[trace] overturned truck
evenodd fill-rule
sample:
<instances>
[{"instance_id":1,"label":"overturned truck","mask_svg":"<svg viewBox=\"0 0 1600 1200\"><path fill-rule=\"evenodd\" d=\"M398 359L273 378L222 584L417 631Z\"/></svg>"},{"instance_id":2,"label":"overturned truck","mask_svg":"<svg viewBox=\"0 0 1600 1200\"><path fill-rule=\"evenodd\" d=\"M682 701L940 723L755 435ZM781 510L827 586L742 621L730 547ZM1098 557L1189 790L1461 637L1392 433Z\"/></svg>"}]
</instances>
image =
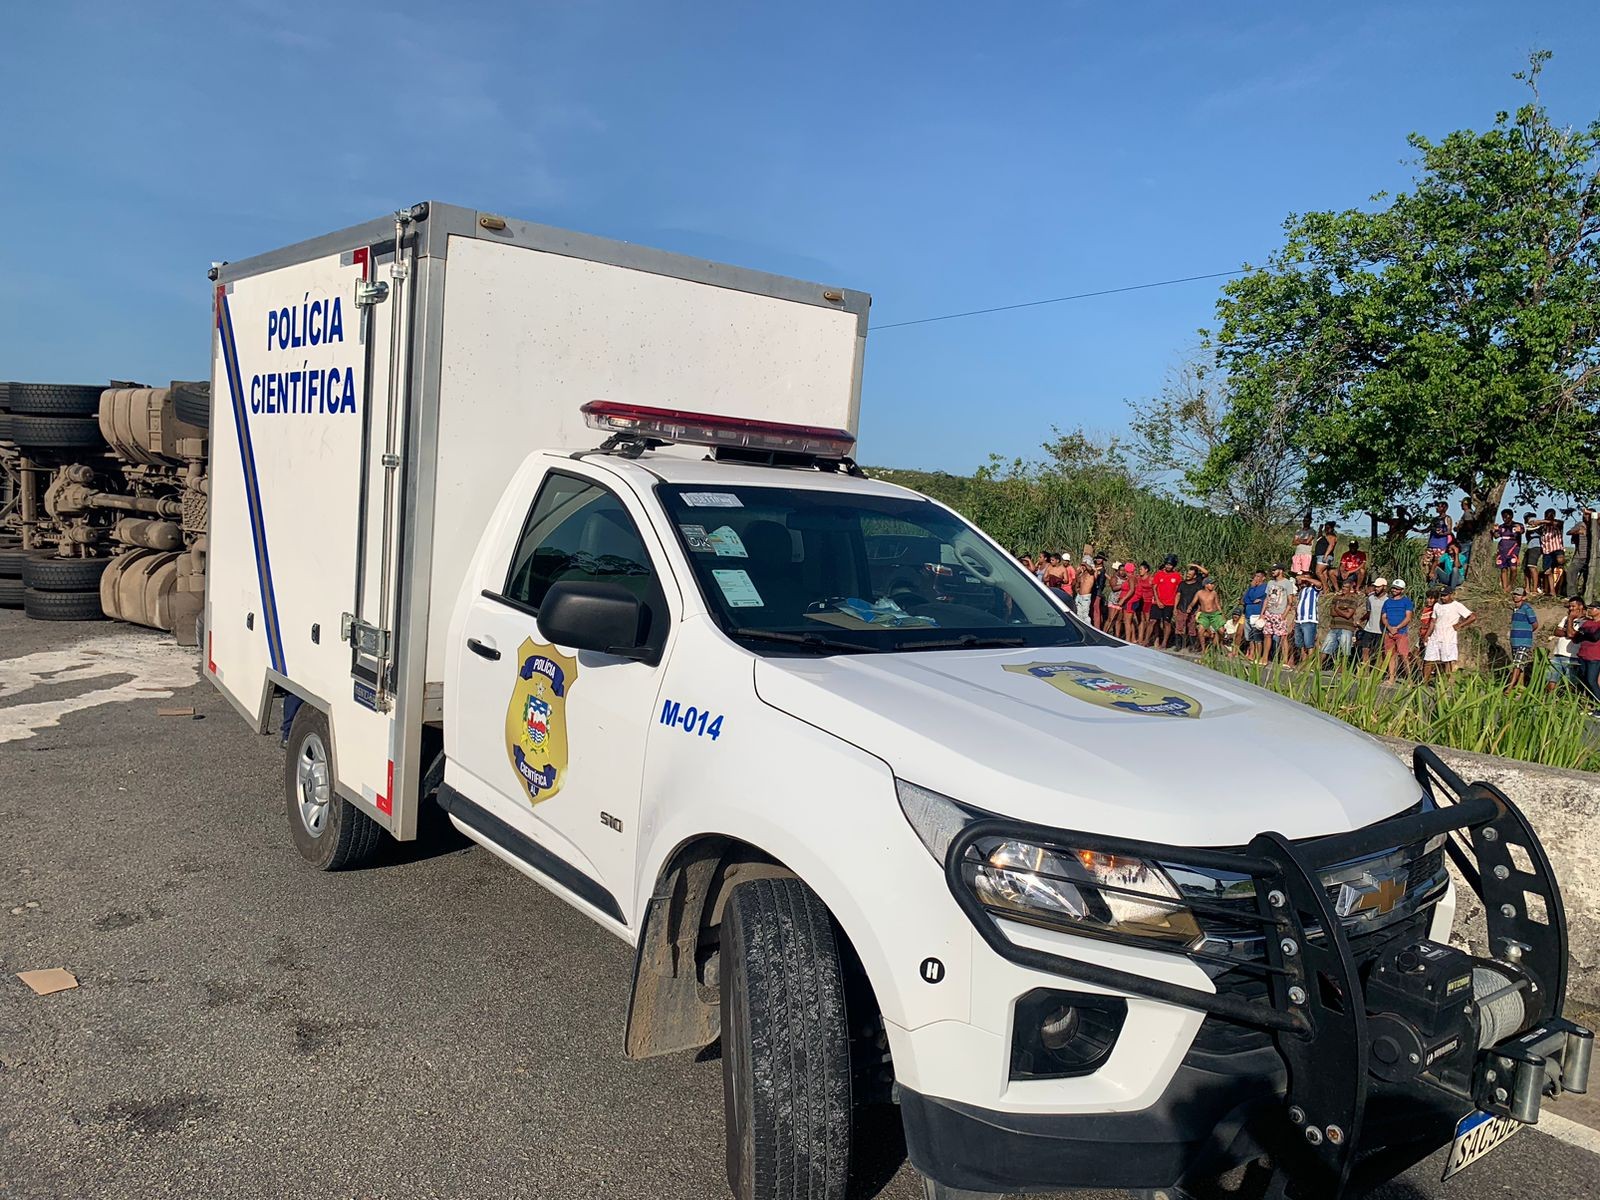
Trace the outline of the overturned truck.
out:
<instances>
[{"instance_id":1,"label":"overturned truck","mask_svg":"<svg viewBox=\"0 0 1600 1200\"><path fill-rule=\"evenodd\" d=\"M0 606L21 607L32 618L46 620L118 619L170 631L184 644L193 644L204 594L209 384L176 382L159 388L114 381L109 386L29 383L0 383Z\"/></svg>"}]
</instances>

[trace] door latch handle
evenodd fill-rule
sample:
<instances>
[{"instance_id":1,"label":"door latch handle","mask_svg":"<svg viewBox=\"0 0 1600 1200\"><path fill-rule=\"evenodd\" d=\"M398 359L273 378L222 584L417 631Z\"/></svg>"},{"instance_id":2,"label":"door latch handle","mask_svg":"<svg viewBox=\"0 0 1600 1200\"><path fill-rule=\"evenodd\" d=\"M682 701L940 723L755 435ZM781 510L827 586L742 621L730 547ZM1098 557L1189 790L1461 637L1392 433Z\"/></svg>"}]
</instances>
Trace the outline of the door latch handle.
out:
<instances>
[{"instance_id":1,"label":"door latch handle","mask_svg":"<svg viewBox=\"0 0 1600 1200\"><path fill-rule=\"evenodd\" d=\"M475 638L467 638L467 645L470 650L481 657L491 661L496 661L500 659L501 655L499 650Z\"/></svg>"}]
</instances>

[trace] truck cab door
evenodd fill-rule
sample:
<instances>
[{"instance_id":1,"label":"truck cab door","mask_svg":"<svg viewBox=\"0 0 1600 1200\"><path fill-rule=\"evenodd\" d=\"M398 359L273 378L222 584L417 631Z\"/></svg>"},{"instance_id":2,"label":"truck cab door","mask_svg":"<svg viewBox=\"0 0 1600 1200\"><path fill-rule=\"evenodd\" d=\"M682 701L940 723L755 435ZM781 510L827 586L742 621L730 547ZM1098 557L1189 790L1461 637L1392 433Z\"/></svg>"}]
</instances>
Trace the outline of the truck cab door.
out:
<instances>
[{"instance_id":1,"label":"truck cab door","mask_svg":"<svg viewBox=\"0 0 1600 1200\"><path fill-rule=\"evenodd\" d=\"M660 568L665 556L635 500L580 463L545 472L521 524L510 518L480 559L463 620L452 625L464 644L450 647L455 667L447 689L445 804L476 838L512 858L517 867L558 886L622 926L632 927L636 833L646 739L658 702L663 667L625 657L556 645L541 634L537 613L546 593L558 581L602 581L622 586L637 596L646 611L652 644L665 650L674 618L667 597L677 589Z\"/></svg>"}]
</instances>

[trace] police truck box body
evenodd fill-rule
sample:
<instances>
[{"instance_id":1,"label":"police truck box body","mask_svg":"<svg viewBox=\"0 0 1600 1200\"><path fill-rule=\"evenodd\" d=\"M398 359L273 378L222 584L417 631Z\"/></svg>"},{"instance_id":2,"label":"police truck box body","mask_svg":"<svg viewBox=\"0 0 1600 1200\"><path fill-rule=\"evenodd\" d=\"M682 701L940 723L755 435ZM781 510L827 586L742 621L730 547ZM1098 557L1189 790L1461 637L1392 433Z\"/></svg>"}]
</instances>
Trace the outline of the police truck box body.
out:
<instances>
[{"instance_id":1,"label":"police truck box body","mask_svg":"<svg viewBox=\"0 0 1600 1200\"><path fill-rule=\"evenodd\" d=\"M1566 947L1559 892L1535 835L1506 796L1462 781L1425 749L1408 772L1380 745L1309 709L1081 625L986 536L944 507L854 467L867 297L434 204L215 271L212 485L205 643L209 677L261 733L282 699L286 804L294 843L318 867L350 866L433 811L635 947L636 967L624 1045L635 1058L722 1043L729 1183L740 1197L843 1196L858 1109L893 1097L929 1190L1174 1185L1265 1155L1294 1191L1331 1196L1371 1162L1395 1163L1450 1142L1456 1170L1537 1115L1540 1095L1585 1087L1590 1036L1563 1018ZM1447 855L1486 900L1486 957L1445 946L1455 906Z\"/></svg>"}]
</instances>

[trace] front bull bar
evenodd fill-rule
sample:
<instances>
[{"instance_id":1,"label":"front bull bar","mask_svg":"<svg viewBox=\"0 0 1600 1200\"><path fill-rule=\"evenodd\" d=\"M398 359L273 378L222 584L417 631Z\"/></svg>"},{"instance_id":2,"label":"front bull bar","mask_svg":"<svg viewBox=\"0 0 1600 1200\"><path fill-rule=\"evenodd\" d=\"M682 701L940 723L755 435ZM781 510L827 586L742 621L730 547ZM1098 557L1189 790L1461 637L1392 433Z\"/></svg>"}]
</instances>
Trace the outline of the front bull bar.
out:
<instances>
[{"instance_id":1,"label":"front bull bar","mask_svg":"<svg viewBox=\"0 0 1600 1200\"><path fill-rule=\"evenodd\" d=\"M1514 1035L1478 1052L1470 1090L1450 1089L1450 1098L1525 1122L1536 1120L1541 1093L1585 1090L1593 1034L1562 1019L1567 977L1567 927L1559 888L1537 834L1511 799L1488 782L1467 783L1430 748L1418 746L1412 768L1434 807L1297 844L1277 833L1260 833L1242 851L1193 848L1051 828L987 817L965 826L950 845L944 868L949 889L990 948L1014 963L1107 989L1184 1007L1271 1032L1288 1073L1282 1109L1257 1138L1271 1155L1278 1186L1318 1199L1342 1195L1359 1160L1390 1146L1380 1134L1364 1145L1371 1049L1365 988L1345 930L1319 871L1444 835L1446 852L1462 878L1482 902L1492 960L1515 972L1525 993L1525 1018ZM1097 883L1097 889L1190 910L1202 922L1207 915L1254 924L1264 934L1262 959L1242 959L1195 948L1176 952L1215 966L1257 971L1267 980L1270 1007L1019 944L1007 935L1001 921L1021 919L1015 910L983 903L965 873L982 863L976 844L994 838L1248 875L1255 881L1255 911L1188 897L1176 905L1171 897ZM1149 940L1100 932L1093 936L1151 949ZM1439 1080L1412 1083L1438 1102Z\"/></svg>"}]
</instances>

